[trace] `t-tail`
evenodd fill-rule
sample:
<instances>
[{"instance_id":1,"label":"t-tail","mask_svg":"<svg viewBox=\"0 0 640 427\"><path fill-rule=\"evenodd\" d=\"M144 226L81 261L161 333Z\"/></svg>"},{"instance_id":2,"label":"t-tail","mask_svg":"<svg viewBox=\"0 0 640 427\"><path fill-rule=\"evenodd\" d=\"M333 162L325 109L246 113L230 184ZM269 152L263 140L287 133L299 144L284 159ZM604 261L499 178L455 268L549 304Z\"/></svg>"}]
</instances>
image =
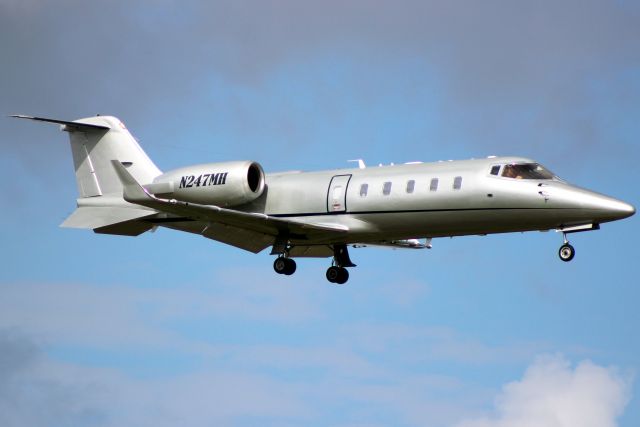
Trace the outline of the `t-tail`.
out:
<instances>
[{"instance_id":1,"label":"t-tail","mask_svg":"<svg viewBox=\"0 0 640 427\"><path fill-rule=\"evenodd\" d=\"M69 121L21 115L14 115L13 117L59 124L61 130L69 133L70 142L79 196L77 202L78 208L60 225L64 227L81 228L91 228L100 233L137 235L152 227L147 223L139 222L134 220L157 213L139 206L127 203L123 198L123 186L112 164L112 160L119 160L139 183L151 183L161 172L142 149L120 120L111 116L98 116Z\"/></svg>"}]
</instances>

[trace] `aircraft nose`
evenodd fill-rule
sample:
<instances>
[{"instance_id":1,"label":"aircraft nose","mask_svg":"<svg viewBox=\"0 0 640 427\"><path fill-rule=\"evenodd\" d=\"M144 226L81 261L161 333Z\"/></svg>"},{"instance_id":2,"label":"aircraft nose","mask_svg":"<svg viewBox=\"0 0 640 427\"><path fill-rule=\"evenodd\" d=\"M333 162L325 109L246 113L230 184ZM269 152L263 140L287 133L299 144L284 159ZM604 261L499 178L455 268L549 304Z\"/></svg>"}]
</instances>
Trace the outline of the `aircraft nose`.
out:
<instances>
[{"instance_id":1,"label":"aircraft nose","mask_svg":"<svg viewBox=\"0 0 640 427\"><path fill-rule=\"evenodd\" d=\"M599 196L597 202L598 208L602 211L609 217L613 220L623 219L634 215L636 211L634 206L623 201L613 198L605 196Z\"/></svg>"},{"instance_id":2,"label":"aircraft nose","mask_svg":"<svg viewBox=\"0 0 640 427\"><path fill-rule=\"evenodd\" d=\"M635 214L635 207L621 200L583 188L572 186L562 187L558 186L558 193L552 193L550 200L554 199L553 195L557 195L560 200L580 211L585 215L580 220L588 219L596 223L620 220L631 216Z\"/></svg>"},{"instance_id":3,"label":"aircraft nose","mask_svg":"<svg viewBox=\"0 0 640 427\"><path fill-rule=\"evenodd\" d=\"M618 201L617 213L619 214L621 219L629 217L635 214L636 211L634 206L625 202L621 201Z\"/></svg>"}]
</instances>

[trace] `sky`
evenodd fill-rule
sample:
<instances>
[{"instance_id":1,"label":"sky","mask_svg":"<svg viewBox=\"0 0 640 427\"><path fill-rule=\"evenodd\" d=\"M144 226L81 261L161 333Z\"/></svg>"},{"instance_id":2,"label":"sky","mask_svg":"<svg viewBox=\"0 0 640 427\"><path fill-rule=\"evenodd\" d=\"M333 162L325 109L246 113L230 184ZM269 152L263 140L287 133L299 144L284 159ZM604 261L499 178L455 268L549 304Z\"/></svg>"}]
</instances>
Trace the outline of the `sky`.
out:
<instances>
[{"instance_id":1,"label":"sky","mask_svg":"<svg viewBox=\"0 0 640 427\"><path fill-rule=\"evenodd\" d=\"M633 427L639 425L640 316L636 241L640 230L639 215L570 237L577 253L571 264L557 259L562 236L553 232L435 239L431 250L353 249L350 254L356 265L346 286L331 285L323 278L329 259L301 259L293 277L275 275L268 251L256 255L196 236L162 229L131 239L57 227L75 208L77 193L67 136L54 126L6 118L11 114L30 114L71 120L101 113L120 117L162 171L196 163L255 159L268 171L349 168L347 160L361 158L369 165L513 155L535 158L567 181L639 205L640 168L640 3L631 1L291 1L75 1L0 0L0 193L4 196L0 220L0 426L165 426L182 425L510 427Z\"/></svg>"}]
</instances>

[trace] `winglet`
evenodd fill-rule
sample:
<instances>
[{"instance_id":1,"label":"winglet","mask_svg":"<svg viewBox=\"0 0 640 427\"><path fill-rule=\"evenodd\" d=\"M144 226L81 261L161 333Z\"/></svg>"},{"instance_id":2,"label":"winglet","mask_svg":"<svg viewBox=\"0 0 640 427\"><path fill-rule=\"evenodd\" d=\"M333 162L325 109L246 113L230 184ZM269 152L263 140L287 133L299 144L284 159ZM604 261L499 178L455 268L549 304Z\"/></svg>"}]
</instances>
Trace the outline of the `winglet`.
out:
<instances>
[{"instance_id":1,"label":"winglet","mask_svg":"<svg viewBox=\"0 0 640 427\"><path fill-rule=\"evenodd\" d=\"M144 201L148 201L149 199L153 199L129 172L121 162L117 160L110 160L123 186L123 198L127 201L133 203Z\"/></svg>"}]
</instances>

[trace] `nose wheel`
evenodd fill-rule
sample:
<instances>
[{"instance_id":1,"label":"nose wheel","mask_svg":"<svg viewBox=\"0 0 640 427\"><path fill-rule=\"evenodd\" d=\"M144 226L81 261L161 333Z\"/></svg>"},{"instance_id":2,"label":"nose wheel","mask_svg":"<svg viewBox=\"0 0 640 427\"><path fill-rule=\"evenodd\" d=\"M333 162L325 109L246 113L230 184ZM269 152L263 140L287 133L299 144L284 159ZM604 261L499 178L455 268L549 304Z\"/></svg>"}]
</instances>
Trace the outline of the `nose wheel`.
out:
<instances>
[{"instance_id":1,"label":"nose wheel","mask_svg":"<svg viewBox=\"0 0 640 427\"><path fill-rule=\"evenodd\" d=\"M566 236L566 233L563 233L563 237L564 243L560 248L558 253L561 260L565 262L569 262L573 259L575 255L575 251L574 247L570 244Z\"/></svg>"},{"instance_id":2,"label":"nose wheel","mask_svg":"<svg viewBox=\"0 0 640 427\"><path fill-rule=\"evenodd\" d=\"M275 272L279 274L292 275L296 270L296 264L294 260L290 258L278 257L274 262L273 267Z\"/></svg>"},{"instance_id":3,"label":"nose wheel","mask_svg":"<svg viewBox=\"0 0 640 427\"><path fill-rule=\"evenodd\" d=\"M562 261L567 262L571 261L574 258L575 254L575 250L573 246L567 243L561 246L559 250L559 256Z\"/></svg>"}]
</instances>

